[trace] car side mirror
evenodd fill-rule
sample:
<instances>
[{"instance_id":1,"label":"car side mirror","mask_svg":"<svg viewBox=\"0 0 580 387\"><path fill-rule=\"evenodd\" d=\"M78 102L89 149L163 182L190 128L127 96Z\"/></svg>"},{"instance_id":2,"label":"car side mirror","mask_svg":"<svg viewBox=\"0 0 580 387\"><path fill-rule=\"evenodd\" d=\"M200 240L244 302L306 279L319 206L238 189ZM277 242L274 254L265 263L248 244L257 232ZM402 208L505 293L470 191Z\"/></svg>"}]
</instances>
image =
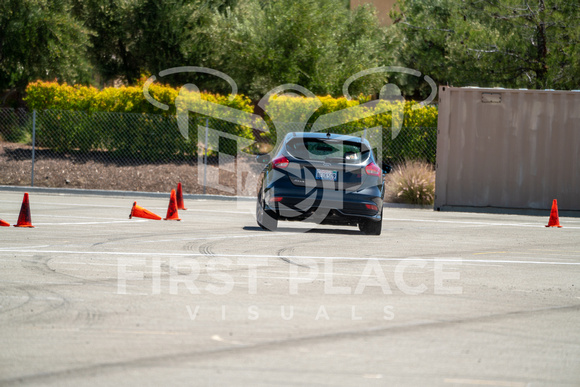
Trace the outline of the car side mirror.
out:
<instances>
[{"instance_id":1,"label":"car side mirror","mask_svg":"<svg viewBox=\"0 0 580 387\"><path fill-rule=\"evenodd\" d=\"M257 162L264 164L266 164L270 162L271 160L271 156L268 154L261 154L263 155L258 155L256 158Z\"/></svg>"}]
</instances>

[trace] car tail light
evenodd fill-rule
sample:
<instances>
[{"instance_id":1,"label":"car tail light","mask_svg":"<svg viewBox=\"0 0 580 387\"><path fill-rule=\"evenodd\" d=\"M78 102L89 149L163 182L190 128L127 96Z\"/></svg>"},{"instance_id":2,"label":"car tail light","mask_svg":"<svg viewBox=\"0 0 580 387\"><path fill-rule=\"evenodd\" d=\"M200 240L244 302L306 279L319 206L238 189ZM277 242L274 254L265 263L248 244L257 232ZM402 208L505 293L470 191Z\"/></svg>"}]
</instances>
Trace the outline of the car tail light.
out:
<instances>
[{"instance_id":1,"label":"car tail light","mask_svg":"<svg viewBox=\"0 0 580 387\"><path fill-rule=\"evenodd\" d=\"M271 197L269 200L270 203L281 202L283 199L283 197Z\"/></svg>"},{"instance_id":2,"label":"car tail light","mask_svg":"<svg viewBox=\"0 0 580 387\"><path fill-rule=\"evenodd\" d=\"M375 176L381 176L382 170L373 162L371 163L365 167L365 172L368 174L366 175Z\"/></svg>"},{"instance_id":3,"label":"car tail light","mask_svg":"<svg viewBox=\"0 0 580 387\"><path fill-rule=\"evenodd\" d=\"M289 161L286 157L282 156L275 158L272 162L272 164L274 168L284 169L284 168L288 167L289 163Z\"/></svg>"},{"instance_id":4,"label":"car tail light","mask_svg":"<svg viewBox=\"0 0 580 387\"><path fill-rule=\"evenodd\" d=\"M378 211L378 207L376 205L370 204L365 204L366 208L370 210L377 211Z\"/></svg>"}]
</instances>

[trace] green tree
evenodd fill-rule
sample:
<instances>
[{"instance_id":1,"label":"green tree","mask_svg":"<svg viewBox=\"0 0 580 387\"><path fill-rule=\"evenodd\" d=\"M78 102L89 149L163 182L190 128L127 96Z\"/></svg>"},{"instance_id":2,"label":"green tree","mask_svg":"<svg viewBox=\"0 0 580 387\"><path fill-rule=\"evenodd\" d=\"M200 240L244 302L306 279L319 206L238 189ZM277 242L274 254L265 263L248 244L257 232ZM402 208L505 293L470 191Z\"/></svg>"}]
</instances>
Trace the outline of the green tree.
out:
<instances>
[{"instance_id":1,"label":"green tree","mask_svg":"<svg viewBox=\"0 0 580 387\"><path fill-rule=\"evenodd\" d=\"M491 0L458 2L450 0L400 0L391 16L395 22L389 31L398 46L396 59L399 64L414 68L434 78L437 83L459 86L471 85L493 87L576 89L579 85L580 41L580 7L575 0Z\"/></svg>"},{"instance_id":2,"label":"green tree","mask_svg":"<svg viewBox=\"0 0 580 387\"><path fill-rule=\"evenodd\" d=\"M135 44L135 53L142 61L143 70L155 73L168 68L182 66L202 66L207 62L207 58L215 48L210 43L206 35L208 29L214 21L215 16L222 7L228 8L228 3L224 1L190 0L140 0L133 9L134 23L134 33L137 38ZM181 83L180 77L167 78L171 83Z\"/></svg>"},{"instance_id":3,"label":"green tree","mask_svg":"<svg viewBox=\"0 0 580 387\"><path fill-rule=\"evenodd\" d=\"M134 1L110 0L73 0L74 6L72 11L75 16L84 21L85 26L92 31L90 38L92 47L88 54L90 60L98 76L98 80L102 83L120 78L132 82L139 78L141 69L138 57L134 54L135 40L133 31L134 25L133 11Z\"/></svg>"},{"instance_id":4,"label":"green tree","mask_svg":"<svg viewBox=\"0 0 580 387\"><path fill-rule=\"evenodd\" d=\"M342 95L342 84L352 74L367 68L383 65L384 37L372 7L361 7L351 12L342 0L282 0L263 2L256 0L241 0L236 8L220 16L209 36L220 50L213 54L212 62L218 69L231 75L238 83L240 89L255 100L276 86L287 83L298 84L320 95Z\"/></svg>"},{"instance_id":5,"label":"green tree","mask_svg":"<svg viewBox=\"0 0 580 387\"><path fill-rule=\"evenodd\" d=\"M511 87L522 87L538 89L551 88L565 89L578 88L580 74L574 70L580 60L578 48L580 41L580 7L575 0L562 1L548 0L523 1L519 0L489 0L482 3L470 2L471 15L465 15L465 20L456 24L457 37L462 37L463 43L455 41L452 50L454 58L474 63L482 75L484 85L494 85L498 83Z\"/></svg>"},{"instance_id":6,"label":"green tree","mask_svg":"<svg viewBox=\"0 0 580 387\"><path fill-rule=\"evenodd\" d=\"M224 12L235 5L238 0L75 0L74 14L85 21L88 28L93 32L92 40L91 60L104 82L119 79L129 84L136 84L144 74L155 73L168 68L187 65L200 66L207 62L206 58L215 48L210 45L206 35L210 26L214 21L214 15L220 12ZM170 83L177 84L183 81L183 77L173 76L164 80Z\"/></svg>"},{"instance_id":7,"label":"green tree","mask_svg":"<svg viewBox=\"0 0 580 387\"><path fill-rule=\"evenodd\" d=\"M86 57L86 53L89 46L89 31L70 13L71 5L67 0L3 0L0 4L0 90L13 89L23 90L29 82L37 79L66 81L72 83L85 83L89 81L90 67Z\"/></svg>"},{"instance_id":8,"label":"green tree","mask_svg":"<svg viewBox=\"0 0 580 387\"><path fill-rule=\"evenodd\" d=\"M428 75L434 79L437 84L449 83L450 69L453 63L449 56L447 44L454 32L450 26L453 20L453 13L457 8L453 0L399 0L390 15L393 22L392 26L388 29L388 35L396 48L391 52L391 63L414 69ZM401 75L397 82L407 96L418 98L425 98L429 91L424 83L416 77Z\"/></svg>"}]
</instances>

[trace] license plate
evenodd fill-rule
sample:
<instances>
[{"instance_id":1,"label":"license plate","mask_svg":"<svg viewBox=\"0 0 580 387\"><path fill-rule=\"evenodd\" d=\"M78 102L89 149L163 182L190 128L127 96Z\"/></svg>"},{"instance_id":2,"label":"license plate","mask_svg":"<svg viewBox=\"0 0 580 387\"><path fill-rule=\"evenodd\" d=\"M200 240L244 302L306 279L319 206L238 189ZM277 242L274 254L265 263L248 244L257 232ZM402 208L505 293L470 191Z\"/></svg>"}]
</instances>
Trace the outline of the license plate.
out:
<instances>
[{"instance_id":1,"label":"license plate","mask_svg":"<svg viewBox=\"0 0 580 387\"><path fill-rule=\"evenodd\" d=\"M325 170L321 170L317 169L316 172L316 176L315 176L317 180L333 181L337 181L337 171Z\"/></svg>"}]
</instances>

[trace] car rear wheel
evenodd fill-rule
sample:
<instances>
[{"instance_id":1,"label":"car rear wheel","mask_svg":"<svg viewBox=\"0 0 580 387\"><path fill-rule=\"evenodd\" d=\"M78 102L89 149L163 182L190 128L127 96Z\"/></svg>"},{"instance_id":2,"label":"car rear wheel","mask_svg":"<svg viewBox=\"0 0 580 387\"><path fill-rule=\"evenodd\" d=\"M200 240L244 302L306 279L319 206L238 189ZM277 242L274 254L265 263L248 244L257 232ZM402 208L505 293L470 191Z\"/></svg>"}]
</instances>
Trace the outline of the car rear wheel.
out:
<instances>
[{"instance_id":1,"label":"car rear wheel","mask_svg":"<svg viewBox=\"0 0 580 387\"><path fill-rule=\"evenodd\" d=\"M269 231L277 231L277 225L278 221L269 214L264 208L264 204L262 200L258 200L256 210L256 217L258 225L263 229Z\"/></svg>"},{"instance_id":2,"label":"car rear wheel","mask_svg":"<svg viewBox=\"0 0 580 387\"><path fill-rule=\"evenodd\" d=\"M368 235L380 235L382 230L382 220L383 216L382 215L383 213L381 209L381 220L377 221L371 220L370 219L361 221L359 224L359 230L365 234Z\"/></svg>"}]
</instances>

